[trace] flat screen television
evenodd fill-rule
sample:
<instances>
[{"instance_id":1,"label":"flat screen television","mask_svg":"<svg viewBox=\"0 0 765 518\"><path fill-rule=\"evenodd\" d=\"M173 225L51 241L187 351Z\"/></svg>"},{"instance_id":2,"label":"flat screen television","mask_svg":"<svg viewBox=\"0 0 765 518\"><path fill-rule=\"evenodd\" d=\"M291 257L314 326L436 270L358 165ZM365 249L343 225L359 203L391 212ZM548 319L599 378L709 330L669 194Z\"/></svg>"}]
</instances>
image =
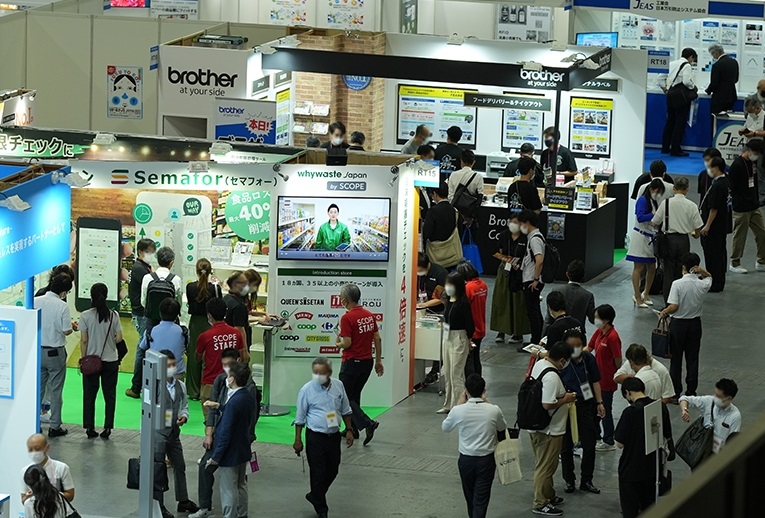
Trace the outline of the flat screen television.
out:
<instances>
[{"instance_id":1,"label":"flat screen television","mask_svg":"<svg viewBox=\"0 0 765 518\"><path fill-rule=\"evenodd\" d=\"M590 33L577 33L576 38L576 45L581 46L607 47L616 48L618 47L618 32L603 32L599 33L595 32Z\"/></svg>"},{"instance_id":2,"label":"flat screen television","mask_svg":"<svg viewBox=\"0 0 765 518\"><path fill-rule=\"evenodd\" d=\"M385 262L389 260L389 244L390 198L348 198L280 196L278 200L277 229L277 260L297 260L356 261Z\"/></svg>"}]
</instances>

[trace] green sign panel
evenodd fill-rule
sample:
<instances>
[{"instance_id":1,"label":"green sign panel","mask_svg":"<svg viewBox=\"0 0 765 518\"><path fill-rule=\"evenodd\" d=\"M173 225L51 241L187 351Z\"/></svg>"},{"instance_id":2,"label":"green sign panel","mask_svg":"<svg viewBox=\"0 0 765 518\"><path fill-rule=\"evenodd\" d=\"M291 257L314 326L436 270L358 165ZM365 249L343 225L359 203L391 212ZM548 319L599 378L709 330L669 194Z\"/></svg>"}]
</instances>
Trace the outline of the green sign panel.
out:
<instances>
[{"instance_id":1,"label":"green sign panel","mask_svg":"<svg viewBox=\"0 0 765 518\"><path fill-rule=\"evenodd\" d=\"M133 217L136 223L143 225L151 221L153 215L153 211L149 205L144 203L140 203L135 206L133 210Z\"/></svg>"},{"instance_id":2,"label":"green sign panel","mask_svg":"<svg viewBox=\"0 0 765 518\"><path fill-rule=\"evenodd\" d=\"M228 196L225 209L225 218L228 225L235 234L245 241L260 241L268 239L270 234L271 193L267 191L258 191L246 192L233 192Z\"/></svg>"}]
</instances>

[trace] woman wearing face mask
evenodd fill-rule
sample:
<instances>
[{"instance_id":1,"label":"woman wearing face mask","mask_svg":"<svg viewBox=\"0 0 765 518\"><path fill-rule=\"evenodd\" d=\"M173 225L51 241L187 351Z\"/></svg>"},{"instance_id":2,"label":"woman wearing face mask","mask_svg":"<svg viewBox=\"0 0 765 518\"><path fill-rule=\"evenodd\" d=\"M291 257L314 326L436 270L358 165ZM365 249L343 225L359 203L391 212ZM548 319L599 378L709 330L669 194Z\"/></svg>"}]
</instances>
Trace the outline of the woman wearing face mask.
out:
<instances>
[{"instance_id":1,"label":"woman wearing face mask","mask_svg":"<svg viewBox=\"0 0 765 518\"><path fill-rule=\"evenodd\" d=\"M645 190L642 196L637 200L635 209L636 219L634 227L630 233L630 246L625 260L633 262L632 284L634 293L632 299L635 307L646 308L654 305L649 296L656 270L656 260L654 252L655 231L651 221L658 205L657 201L665 192L664 182L659 178L654 178ZM642 295L639 287L641 275L644 269L646 270L645 285Z\"/></svg>"},{"instance_id":2,"label":"woman wearing face mask","mask_svg":"<svg viewBox=\"0 0 765 518\"><path fill-rule=\"evenodd\" d=\"M337 121L330 124L328 129L330 137L330 140L321 145L322 148L327 149L327 154L345 154L345 150L351 146L345 141L346 131L345 125L341 121Z\"/></svg>"},{"instance_id":3,"label":"woman wearing face mask","mask_svg":"<svg viewBox=\"0 0 765 518\"><path fill-rule=\"evenodd\" d=\"M475 329L470 305L465 292L465 281L460 274L453 272L446 277L445 291L444 330L445 339L444 346L444 363L443 370L445 378L445 401L443 407L436 412L440 414L447 414L453 406L457 405L464 390L464 369L471 346L470 337L474 335Z\"/></svg>"},{"instance_id":4,"label":"woman wearing face mask","mask_svg":"<svg viewBox=\"0 0 765 518\"><path fill-rule=\"evenodd\" d=\"M198 401L200 397L202 363L197 361L196 349L199 335L210 328L207 315L206 305L209 300L222 297L221 287L209 281L212 270L212 266L209 260L203 258L197 261L196 266L197 281L187 284L186 289L189 317L189 338L186 350L186 376L185 380L190 400Z\"/></svg>"},{"instance_id":5,"label":"woman wearing face mask","mask_svg":"<svg viewBox=\"0 0 765 518\"><path fill-rule=\"evenodd\" d=\"M99 436L95 429L95 403L100 384L105 404L104 431L100 434L103 439L108 439L114 426L114 418L116 406L116 389L118 378L119 364L116 343L123 339L121 324L119 315L107 307L108 286L98 282L91 287L91 307L80 315L79 328L81 335L81 356L97 355L101 358L102 366L101 372L82 376L83 388L83 425L89 439Z\"/></svg>"},{"instance_id":6,"label":"woman wearing face mask","mask_svg":"<svg viewBox=\"0 0 765 518\"><path fill-rule=\"evenodd\" d=\"M249 348L251 344L251 329L249 323L249 312L247 306L247 299L250 288L248 280L245 274L240 271L234 271L226 282L230 292L223 297L227 307L225 320L228 325L235 328L241 335L244 341L245 347L242 351L242 358L245 363L249 363Z\"/></svg>"},{"instance_id":7,"label":"woman wearing face mask","mask_svg":"<svg viewBox=\"0 0 765 518\"><path fill-rule=\"evenodd\" d=\"M523 334L529 334L531 330L527 315L522 287L522 275L521 270L513 268L513 264L519 262L526 250L527 236L521 233L518 218L518 213L512 213L508 220L508 228L499 234L500 247L494 256L501 261L499 267L495 288L492 297L491 320L491 329L498 332L496 343L503 343L506 335L510 335L510 342L523 342Z\"/></svg>"},{"instance_id":8,"label":"woman wearing face mask","mask_svg":"<svg viewBox=\"0 0 765 518\"><path fill-rule=\"evenodd\" d=\"M51 483L44 469L35 463L34 465L28 467L23 476L24 482L31 490L31 496L24 502L24 516L27 518L66 518L68 514L76 512L71 505L64 497Z\"/></svg>"}]
</instances>

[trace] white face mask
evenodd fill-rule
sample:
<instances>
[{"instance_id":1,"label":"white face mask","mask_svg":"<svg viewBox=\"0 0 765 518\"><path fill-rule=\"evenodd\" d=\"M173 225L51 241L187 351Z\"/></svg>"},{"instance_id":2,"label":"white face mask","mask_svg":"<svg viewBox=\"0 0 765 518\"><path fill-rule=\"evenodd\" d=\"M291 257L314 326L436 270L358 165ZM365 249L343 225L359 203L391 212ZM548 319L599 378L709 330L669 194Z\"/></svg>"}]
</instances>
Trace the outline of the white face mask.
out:
<instances>
[{"instance_id":1,"label":"white face mask","mask_svg":"<svg viewBox=\"0 0 765 518\"><path fill-rule=\"evenodd\" d=\"M717 408L722 408L720 409L727 407L727 403L722 400L722 399L715 396L714 396L713 400L714 404Z\"/></svg>"},{"instance_id":2,"label":"white face mask","mask_svg":"<svg viewBox=\"0 0 765 518\"><path fill-rule=\"evenodd\" d=\"M148 253L144 254L144 261L147 262L152 262L154 259L155 254L151 253Z\"/></svg>"},{"instance_id":3,"label":"white face mask","mask_svg":"<svg viewBox=\"0 0 765 518\"><path fill-rule=\"evenodd\" d=\"M427 275L427 272L419 271L417 273L418 278L419 277L423 277Z\"/></svg>"},{"instance_id":4,"label":"white face mask","mask_svg":"<svg viewBox=\"0 0 765 518\"><path fill-rule=\"evenodd\" d=\"M313 381L322 385L326 384L328 380L328 376L324 374L321 374L313 373L312 376Z\"/></svg>"},{"instance_id":5,"label":"white face mask","mask_svg":"<svg viewBox=\"0 0 765 518\"><path fill-rule=\"evenodd\" d=\"M240 293L242 296L246 296L249 294L250 290L249 285L245 285L241 290Z\"/></svg>"},{"instance_id":6,"label":"white face mask","mask_svg":"<svg viewBox=\"0 0 765 518\"><path fill-rule=\"evenodd\" d=\"M341 137L333 137L332 140L332 144L336 146L338 146L342 144L343 140L343 138Z\"/></svg>"},{"instance_id":7,"label":"white face mask","mask_svg":"<svg viewBox=\"0 0 765 518\"><path fill-rule=\"evenodd\" d=\"M707 174L710 178L713 178L714 176L713 172L711 168L707 168L706 170Z\"/></svg>"},{"instance_id":8,"label":"white face mask","mask_svg":"<svg viewBox=\"0 0 765 518\"><path fill-rule=\"evenodd\" d=\"M508 225L508 227L511 233L518 233L520 230L520 225L517 223L513 222L509 222Z\"/></svg>"},{"instance_id":9,"label":"white face mask","mask_svg":"<svg viewBox=\"0 0 765 518\"><path fill-rule=\"evenodd\" d=\"M597 318L594 318L594 325L598 328L602 328L604 324L604 323L601 319Z\"/></svg>"},{"instance_id":10,"label":"white face mask","mask_svg":"<svg viewBox=\"0 0 765 518\"><path fill-rule=\"evenodd\" d=\"M756 162L760 158L759 154L751 153L750 154L750 159L752 162Z\"/></svg>"},{"instance_id":11,"label":"white face mask","mask_svg":"<svg viewBox=\"0 0 765 518\"><path fill-rule=\"evenodd\" d=\"M230 367L226 366L224 366L223 369L225 374L228 376L230 372Z\"/></svg>"},{"instance_id":12,"label":"white face mask","mask_svg":"<svg viewBox=\"0 0 765 518\"><path fill-rule=\"evenodd\" d=\"M583 348L580 347L576 347L573 349L572 358L577 359L582 356Z\"/></svg>"},{"instance_id":13,"label":"white face mask","mask_svg":"<svg viewBox=\"0 0 765 518\"><path fill-rule=\"evenodd\" d=\"M234 382L229 378L227 378L226 382L227 388L232 389L234 388Z\"/></svg>"},{"instance_id":14,"label":"white face mask","mask_svg":"<svg viewBox=\"0 0 765 518\"><path fill-rule=\"evenodd\" d=\"M520 230L522 234L527 235L529 234L529 230L528 227L524 226L520 226Z\"/></svg>"},{"instance_id":15,"label":"white face mask","mask_svg":"<svg viewBox=\"0 0 765 518\"><path fill-rule=\"evenodd\" d=\"M445 292L447 296L451 297L455 295L456 293L456 288L452 285L446 285L445 288Z\"/></svg>"},{"instance_id":16,"label":"white face mask","mask_svg":"<svg viewBox=\"0 0 765 518\"><path fill-rule=\"evenodd\" d=\"M173 379L177 371L177 367L168 367L166 373L167 371L167 375L168 381L169 381Z\"/></svg>"},{"instance_id":17,"label":"white face mask","mask_svg":"<svg viewBox=\"0 0 765 518\"><path fill-rule=\"evenodd\" d=\"M43 462L45 458L45 452L37 451L33 451L35 452L29 452L28 455L31 462L35 464L39 464Z\"/></svg>"}]
</instances>

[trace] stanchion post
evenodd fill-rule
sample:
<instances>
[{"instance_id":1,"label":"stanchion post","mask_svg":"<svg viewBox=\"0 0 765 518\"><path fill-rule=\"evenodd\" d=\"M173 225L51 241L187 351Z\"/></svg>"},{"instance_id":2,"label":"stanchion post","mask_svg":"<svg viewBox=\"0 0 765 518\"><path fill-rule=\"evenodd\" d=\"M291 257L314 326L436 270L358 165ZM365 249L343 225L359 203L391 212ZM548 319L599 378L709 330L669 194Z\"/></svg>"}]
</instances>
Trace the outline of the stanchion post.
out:
<instances>
[{"instance_id":1,"label":"stanchion post","mask_svg":"<svg viewBox=\"0 0 765 518\"><path fill-rule=\"evenodd\" d=\"M164 395L167 373L167 357L153 350L147 350L145 359L143 361L143 381L141 431L141 452L140 475L139 504L139 518L161 518L162 514L159 508L159 503L153 499L154 489L154 471L155 431L163 429L165 425L165 400Z\"/></svg>"}]
</instances>

